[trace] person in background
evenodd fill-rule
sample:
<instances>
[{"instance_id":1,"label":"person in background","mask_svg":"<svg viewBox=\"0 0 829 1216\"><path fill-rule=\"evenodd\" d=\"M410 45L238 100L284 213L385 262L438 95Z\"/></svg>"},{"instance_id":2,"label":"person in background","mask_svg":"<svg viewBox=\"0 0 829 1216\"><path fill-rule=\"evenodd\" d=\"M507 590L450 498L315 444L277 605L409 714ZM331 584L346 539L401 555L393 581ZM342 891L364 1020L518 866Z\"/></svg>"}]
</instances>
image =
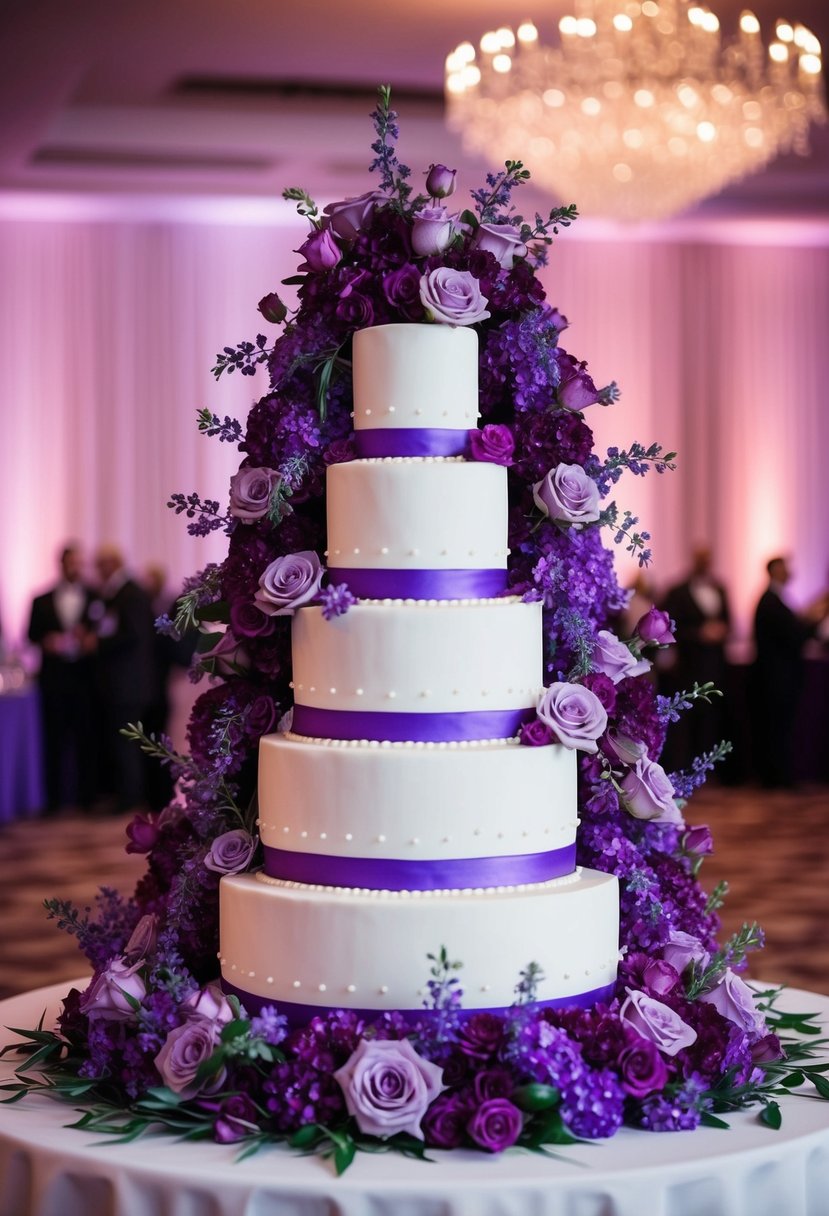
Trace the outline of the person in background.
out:
<instances>
[{"instance_id":1,"label":"person in background","mask_svg":"<svg viewBox=\"0 0 829 1216\"><path fill-rule=\"evenodd\" d=\"M74 804L86 808L92 805L97 793L95 705L92 652L94 641L89 613L94 594L82 579L82 552L78 544L68 542L60 553L58 582L51 590L33 599L27 638L41 651L39 678L43 733L46 798L46 813L55 813L60 807Z\"/></svg>"},{"instance_id":2,"label":"person in background","mask_svg":"<svg viewBox=\"0 0 829 1216\"><path fill-rule=\"evenodd\" d=\"M767 788L791 788L794 782L794 728L803 680L803 648L807 640L818 632L826 607L820 599L801 616L786 603L785 589L793 574L786 556L775 556L766 564L769 582L756 607L754 622L756 654L753 674L756 694L756 734L755 755L756 765L762 784Z\"/></svg>"},{"instance_id":3,"label":"person in background","mask_svg":"<svg viewBox=\"0 0 829 1216\"><path fill-rule=\"evenodd\" d=\"M95 562L100 582L97 598L89 609L95 625L97 678L101 707L103 745L110 788L120 812L145 805L145 774L144 759L137 744L121 736L120 731L128 722L141 722L152 700L154 688L154 635L152 610L148 593L128 574L120 548L107 543L97 550Z\"/></svg>"}]
</instances>

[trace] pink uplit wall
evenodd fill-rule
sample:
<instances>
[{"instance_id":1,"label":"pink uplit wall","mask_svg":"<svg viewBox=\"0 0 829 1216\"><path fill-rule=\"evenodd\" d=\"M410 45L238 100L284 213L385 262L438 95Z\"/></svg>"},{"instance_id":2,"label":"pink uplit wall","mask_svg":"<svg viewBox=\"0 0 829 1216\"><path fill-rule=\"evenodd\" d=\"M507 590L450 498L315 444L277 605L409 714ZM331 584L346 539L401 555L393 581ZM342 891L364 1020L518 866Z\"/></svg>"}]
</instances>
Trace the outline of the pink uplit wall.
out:
<instances>
[{"instance_id":1,"label":"pink uplit wall","mask_svg":"<svg viewBox=\"0 0 829 1216\"><path fill-rule=\"evenodd\" d=\"M121 542L134 569L160 559L173 582L223 554L224 538L193 539L165 504L170 491L181 489L224 500L239 454L196 431L196 411L203 406L242 418L266 379L231 376L216 384L209 372L216 350L267 329L255 309L257 300L293 270L303 227L281 203L36 199L0 198L0 334L2 338L2 428L0 442L0 611L5 639L15 641L26 628L30 596L52 578L56 549L69 536L91 547L102 540ZM829 378L829 229L778 225L677 229L670 240L585 226L557 239L546 276L549 296L572 321L562 344L588 363L598 383L616 378L624 393L618 406L588 412L601 447L657 440L679 452L679 469L663 478L623 478L615 495L653 534L653 581L660 590L682 572L692 542L712 542L720 572L731 588L745 637L767 557L780 550L791 553L797 574L791 597L801 603L824 588L829 570L826 452L829 448L829 411L822 397ZM622 562L623 580L633 581L635 566Z\"/></svg>"}]
</instances>

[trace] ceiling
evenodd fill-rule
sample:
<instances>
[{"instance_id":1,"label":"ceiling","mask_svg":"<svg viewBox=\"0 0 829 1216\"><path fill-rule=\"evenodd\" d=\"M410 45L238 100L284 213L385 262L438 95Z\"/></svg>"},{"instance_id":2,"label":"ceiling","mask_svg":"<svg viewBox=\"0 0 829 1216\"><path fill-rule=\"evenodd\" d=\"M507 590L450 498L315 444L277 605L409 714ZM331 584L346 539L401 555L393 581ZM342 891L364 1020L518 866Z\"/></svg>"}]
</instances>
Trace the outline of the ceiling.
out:
<instances>
[{"instance_id":1,"label":"ceiling","mask_svg":"<svg viewBox=\"0 0 829 1216\"><path fill-rule=\"evenodd\" d=\"M559 15L574 8L571 0L418 0L406 6L379 0L165 0L3 0L3 65L0 71L0 191L104 194L277 196L285 185L301 185L325 198L364 191L371 133L367 118L377 83L390 83L403 119L401 156L417 169L437 160L461 168L468 183L480 180L482 167L443 126L442 80L444 55L464 38L476 41L484 30L532 16L544 36L553 36ZM733 215L829 218L829 126L813 130L811 157L786 156L696 209L699 217ZM829 41L828 0L754 0L767 38L778 15L805 22L826 46ZM735 24L744 0L710 0L726 31Z\"/></svg>"}]
</instances>

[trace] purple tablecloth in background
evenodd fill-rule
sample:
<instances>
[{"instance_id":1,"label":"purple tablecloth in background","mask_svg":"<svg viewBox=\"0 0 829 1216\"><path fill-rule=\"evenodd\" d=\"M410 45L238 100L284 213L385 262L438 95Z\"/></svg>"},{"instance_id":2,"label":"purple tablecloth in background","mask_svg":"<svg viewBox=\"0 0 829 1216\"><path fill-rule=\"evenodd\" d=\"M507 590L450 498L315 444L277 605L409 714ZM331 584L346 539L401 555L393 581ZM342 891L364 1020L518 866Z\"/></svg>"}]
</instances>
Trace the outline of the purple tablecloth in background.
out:
<instances>
[{"instance_id":1,"label":"purple tablecloth in background","mask_svg":"<svg viewBox=\"0 0 829 1216\"><path fill-rule=\"evenodd\" d=\"M0 695L0 824L17 818L35 815L42 809L45 799L44 795L40 714L37 688L32 685L21 690Z\"/></svg>"}]
</instances>

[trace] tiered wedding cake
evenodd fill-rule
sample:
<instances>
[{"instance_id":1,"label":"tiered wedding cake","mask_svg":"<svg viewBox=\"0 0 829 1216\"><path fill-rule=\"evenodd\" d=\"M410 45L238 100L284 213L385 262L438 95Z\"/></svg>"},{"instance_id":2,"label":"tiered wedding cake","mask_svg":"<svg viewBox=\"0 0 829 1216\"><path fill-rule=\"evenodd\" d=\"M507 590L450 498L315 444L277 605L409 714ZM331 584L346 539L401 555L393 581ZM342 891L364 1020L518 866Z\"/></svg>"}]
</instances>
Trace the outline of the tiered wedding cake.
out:
<instances>
[{"instance_id":1,"label":"tiered wedding cake","mask_svg":"<svg viewBox=\"0 0 829 1216\"><path fill-rule=\"evenodd\" d=\"M261 873L229 875L221 881L221 966L225 990L238 994L249 1012L274 1002L296 1022L332 1008L420 1011L428 956L444 946L462 964L466 1008L497 1010L512 1004L519 971L532 961L542 968L538 1000L548 1004L590 1004L613 990L618 952L617 878L575 866L576 755L562 746L523 747L516 740L521 723L533 718L543 679L541 605L507 596L507 470L502 465L464 460L470 431L477 423L478 338L471 328L393 323L357 332L353 343L354 423L359 459L327 469L328 564L331 584L344 582L359 601L348 613L328 620L320 606L301 607L294 618L292 640L295 707L291 733L266 736L260 745L259 824L265 859Z\"/></svg>"}]
</instances>

